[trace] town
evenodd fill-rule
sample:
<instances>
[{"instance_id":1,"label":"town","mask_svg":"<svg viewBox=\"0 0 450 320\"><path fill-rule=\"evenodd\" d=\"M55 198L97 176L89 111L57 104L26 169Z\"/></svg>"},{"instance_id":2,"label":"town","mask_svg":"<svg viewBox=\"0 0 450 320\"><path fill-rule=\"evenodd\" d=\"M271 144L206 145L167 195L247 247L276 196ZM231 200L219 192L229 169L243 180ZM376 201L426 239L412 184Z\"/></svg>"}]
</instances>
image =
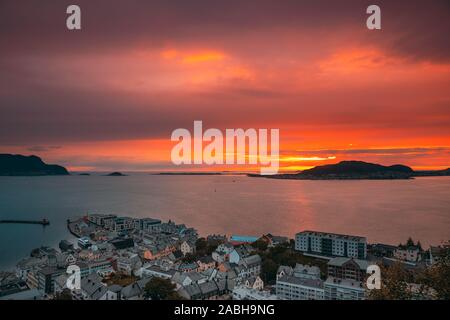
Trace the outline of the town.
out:
<instances>
[{"instance_id":1,"label":"town","mask_svg":"<svg viewBox=\"0 0 450 320\"><path fill-rule=\"evenodd\" d=\"M175 300L179 299L196 300L353 300L376 299L448 299L448 279L442 279L448 272L449 242L423 249L421 244L410 239L405 243L397 246L384 244L368 244L365 237L305 230L296 234L294 239L278 235L266 234L258 237L237 235L229 236L213 234L200 238L196 229L172 221L164 222L158 219L148 218L141 219L105 214L88 214L78 219L66 222L69 232L76 237L74 243L62 239L58 249L47 247L36 248L25 258L17 263L15 272L0 272L0 300ZM367 289L368 267L375 264L381 267L381 290ZM69 276L68 267L75 265L80 269L80 287L72 290L67 287ZM388 286L392 283L403 285Z\"/></svg>"}]
</instances>

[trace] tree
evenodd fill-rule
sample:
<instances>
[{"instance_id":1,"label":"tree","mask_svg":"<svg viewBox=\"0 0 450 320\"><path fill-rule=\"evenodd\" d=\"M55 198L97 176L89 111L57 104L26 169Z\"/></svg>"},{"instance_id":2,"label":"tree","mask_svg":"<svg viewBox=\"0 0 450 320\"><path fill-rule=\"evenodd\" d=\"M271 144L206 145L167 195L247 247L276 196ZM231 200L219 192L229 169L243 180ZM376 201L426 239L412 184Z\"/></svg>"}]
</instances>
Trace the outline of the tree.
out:
<instances>
[{"instance_id":1,"label":"tree","mask_svg":"<svg viewBox=\"0 0 450 320\"><path fill-rule=\"evenodd\" d=\"M374 289L369 291L369 299L378 300L408 300L412 298L412 294L409 289L408 284L411 280L411 275L405 270L404 266L400 263L396 263L389 267L381 266L381 289Z\"/></svg>"},{"instance_id":2,"label":"tree","mask_svg":"<svg viewBox=\"0 0 450 320\"><path fill-rule=\"evenodd\" d=\"M440 258L437 263L433 265L424 271L420 276L418 281L422 284L428 289L434 290L435 294L435 298L443 300L450 300L450 258L447 253L447 255Z\"/></svg>"},{"instance_id":3,"label":"tree","mask_svg":"<svg viewBox=\"0 0 450 320\"><path fill-rule=\"evenodd\" d=\"M252 243L251 246L259 251L266 251L268 247L268 243L265 241L261 239L258 239L258 240Z\"/></svg>"},{"instance_id":4,"label":"tree","mask_svg":"<svg viewBox=\"0 0 450 320\"><path fill-rule=\"evenodd\" d=\"M413 239L410 237L409 237L406 243L406 247L415 246Z\"/></svg>"},{"instance_id":5,"label":"tree","mask_svg":"<svg viewBox=\"0 0 450 320\"><path fill-rule=\"evenodd\" d=\"M268 258L263 260L261 268L261 276L262 280L266 283L274 283L276 279L276 276L278 268L278 264L276 263L272 260Z\"/></svg>"},{"instance_id":6,"label":"tree","mask_svg":"<svg viewBox=\"0 0 450 320\"><path fill-rule=\"evenodd\" d=\"M71 291L67 288L61 292L56 294L54 298L56 300L73 300L72 297Z\"/></svg>"},{"instance_id":7,"label":"tree","mask_svg":"<svg viewBox=\"0 0 450 320\"><path fill-rule=\"evenodd\" d=\"M153 300L177 300L181 298L175 290L176 286L169 280L155 277L150 280L146 285L144 290L146 298L150 298Z\"/></svg>"}]
</instances>

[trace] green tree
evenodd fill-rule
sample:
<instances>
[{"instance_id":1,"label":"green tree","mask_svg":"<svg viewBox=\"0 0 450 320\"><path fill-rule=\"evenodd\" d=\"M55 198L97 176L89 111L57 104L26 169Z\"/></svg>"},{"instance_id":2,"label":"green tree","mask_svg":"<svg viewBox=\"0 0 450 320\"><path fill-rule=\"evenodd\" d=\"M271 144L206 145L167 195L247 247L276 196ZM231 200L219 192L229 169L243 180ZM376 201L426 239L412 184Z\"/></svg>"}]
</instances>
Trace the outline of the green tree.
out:
<instances>
[{"instance_id":1,"label":"green tree","mask_svg":"<svg viewBox=\"0 0 450 320\"><path fill-rule=\"evenodd\" d=\"M144 290L146 298L150 298L153 300L177 300L181 298L175 290L176 288L175 284L171 283L170 280L155 277L150 280L146 285Z\"/></svg>"},{"instance_id":2,"label":"green tree","mask_svg":"<svg viewBox=\"0 0 450 320\"><path fill-rule=\"evenodd\" d=\"M261 266L261 277L264 282L265 283L270 284L274 283L276 279L276 275L278 268L278 264L269 258L270 259L264 259Z\"/></svg>"}]
</instances>

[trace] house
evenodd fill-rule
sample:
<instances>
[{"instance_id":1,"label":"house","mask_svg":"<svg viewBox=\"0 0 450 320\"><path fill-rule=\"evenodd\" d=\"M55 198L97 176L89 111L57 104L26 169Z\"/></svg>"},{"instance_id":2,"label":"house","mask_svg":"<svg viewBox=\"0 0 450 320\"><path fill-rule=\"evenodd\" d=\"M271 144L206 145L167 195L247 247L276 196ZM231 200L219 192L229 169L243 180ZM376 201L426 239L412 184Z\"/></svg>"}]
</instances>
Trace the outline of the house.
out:
<instances>
[{"instance_id":1,"label":"house","mask_svg":"<svg viewBox=\"0 0 450 320\"><path fill-rule=\"evenodd\" d=\"M276 284L276 294L279 299L288 300L324 300L324 290L323 281L319 279L312 279L295 277L295 276L284 275L277 279Z\"/></svg>"},{"instance_id":2,"label":"house","mask_svg":"<svg viewBox=\"0 0 450 320\"><path fill-rule=\"evenodd\" d=\"M286 275L291 276L293 275L293 268L289 266L285 266L281 265L281 267L280 265L277 271L276 278L277 279L278 279Z\"/></svg>"},{"instance_id":3,"label":"house","mask_svg":"<svg viewBox=\"0 0 450 320\"><path fill-rule=\"evenodd\" d=\"M28 257L21 260L17 263L16 268L16 276L26 281L28 281L28 275L30 271L35 271L39 269L44 266L46 262L45 258L32 257Z\"/></svg>"},{"instance_id":4,"label":"house","mask_svg":"<svg viewBox=\"0 0 450 320\"><path fill-rule=\"evenodd\" d=\"M229 260L229 254L234 250L234 246L230 243L228 242L224 242L226 243L221 243L212 254L212 258L218 263L222 263Z\"/></svg>"},{"instance_id":5,"label":"house","mask_svg":"<svg viewBox=\"0 0 450 320\"><path fill-rule=\"evenodd\" d=\"M338 279L347 279L361 282L366 280L367 276L366 271L369 265L369 261L351 258L337 257L332 259L327 263L328 269L328 276Z\"/></svg>"},{"instance_id":6,"label":"house","mask_svg":"<svg viewBox=\"0 0 450 320\"><path fill-rule=\"evenodd\" d=\"M186 299L193 300L215 300L228 293L229 291L228 287L227 280L214 280L198 283L193 283L187 286L181 287L178 291L179 295Z\"/></svg>"},{"instance_id":7,"label":"house","mask_svg":"<svg viewBox=\"0 0 450 320\"><path fill-rule=\"evenodd\" d=\"M340 279L332 277L328 277L324 284L325 296L325 300L365 300L365 288L362 282L348 279Z\"/></svg>"},{"instance_id":8,"label":"house","mask_svg":"<svg viewBox=\"0 0 450 320\"><path fill-rule=\"evenodd\" d=\"M407 246L401 245L395 249L394 252L394 258L398 259L399 260L410 262L418 262L422 260L422 251L420 247L415 245Z\"/></svg>"},{"instance_id":9,"label":"house","mask_svg":"<svg viewBox=\"0 0 450 320\"><path fill-rule=\"evenodd\" d=\"M178 270L181 272L197 272L198 270L198 264L195 262L184 262L179 265Z\"/></svg>"},{"instance_id":10,"label":"house","mask_svg":"<svg viewBox=\"0 0 450 320\"><path fill-rule=\"evenodd\" d=\"M156 277L166 279L171 279L177 271L173 269L168 266L161 266L154 264L152 265L144 265L140 270L141 277Z\"/></svg>"},{"instance_id":11,"label":"house","mask_svg":"<svg viewBox=\"0 0 450 320\"><path fill-rule=\"evenodd\" d=\"M108 286L107 289L104 300L121 300L121 292L123 288L122 286L115 284Z\"/></svg>"},{"instance_id":12,"label":"house","mask_svg":"<svg viewBox=\"0 0 450 320\"><path fill-rule=\"evenodd\" d=\"M244 283L245 286L251 289L258 290L263 290L264 288L264 283L262 279L258 276L254 277L250 277L245 280Z\"/></svg>"},{"instance_id":13,"label":"house","mask_svg":"<svg viewBox=\"0 0 450 320\"><path fill-rule=\"evenodd\" d=\"M375 257L381 258L383 257L392 258L394 254L395 249L397 249L397 247L392 245L377 243L378 244L374 244L368 245L368 253L369 253Z\"/></svg>"},{"instance_id":14,"label":"house","mask_svg":"<svg viewBox=\"0 0 450 320\"><path fill-rule=\"evenodd\" d=\"M129 252L123 252L117 259L117 269L118 271L128 275L132 275L142 267L142 263L140 258L139 258L138 254Z\"/></svg>"},{"instance_id":15,"label":"house","mask_svg":"<svg viewBox=\"0 0 450 320\"><path fill-rule=\"evenodd\" d=\"M151 280L151 277L147 277L142 279L141 279L127 286L122 289L120 295L122 300L142 300L144 299L145 291L145 287L147 283Z\"/></svg>"},{"instance_id":16,"label":"house","mask_svg":"<svg viewBox=\"0 0 450 320\"><path fill-rule=\"evenodd\" d=\"M187 273L180 272L176 272L172 278L171 280L176 284L178 288L183 286L187 286L192 284L193 283L200 283L205 282L209 279L208 278L207 276L198 272L185 272Z\"/></svg>"},{"instance_id":17,"label":"house","mask_svg":"<svg viewBox=\"0 0 450 320\"><path fill-rule=\"evenodd\" d=\"M253 255L243 258L240 264L240 265L245 267L245 273L246 273L245 277L254 277L259 276L261 269L261 261L262 261L260 256L256 254L257 255Z\"/></svg>"},{"instance_id":18,"label":"house","mask_svg":"<svg viewBox=\"0 0 450 320\"><path fill-rule=\"evenodd\" d=\"M189 244L187 241L183 241L180 246L180 250L183 254L185 257L188 254L190 254L194 253L195 249L195 245L193 244Z\"/></svg>"},{"instance_id":19,"label":"house","mask_svg":"<svg viewBox=\"0 0 450 320\"><path fill-rule=\"evenodd\" d=\"M205 271L209 269L212 269L216 267L216 261L210 256L204 256L197 260L198 270L200 272Z\"/></svg>"},{"instance_id":20,"label":"house","mask_svg":"<svg viewBox=\"0 0 450 320\"><path fill-rule=\"evenodd\" d=\"M247 257L252 254L254 250L251 246L247 245L239 245L241 246L237 246L230 252L229 257L229 259L230 263L234 263L239 264L243 258Z\"/></svg>"},{"instance_id":21,"label":"house","mask_svg":"<svg viewBox=\"0 0 450 320\"><path fill-rule=\"evenodd\" d=\"M106 300L107 286L101 282L102 278L96 273L93 273L86 277L81 279L81 289L80 291L82 300Z\"/></svg>"},{"instance_id":22,"label":"house","mask_svg":"<svg viewBox=\"0 0 450 320\"><path fill-rule=\"evenodd\" d=\"M161 242L161 243L153 245L147 244L149 245L140 246L139 249L140 254L143 259L150 261L160 259L160 258L168 256L177 251L175 246L171 244L163 242Z\"/></svg>"},{"instance_id":23,"label":"house","mask_svg":"<svg viewBox=\"0 0 450 320\"><path fill-rule=\"evenodd\" d=\"M289 239L288 237L280 236L276 236L269 233L269 234L264 235L258 240L261 240L267 243L268 247L274 247L278 245L285 244L289 244Z\"/></svg>"}]
</instances>

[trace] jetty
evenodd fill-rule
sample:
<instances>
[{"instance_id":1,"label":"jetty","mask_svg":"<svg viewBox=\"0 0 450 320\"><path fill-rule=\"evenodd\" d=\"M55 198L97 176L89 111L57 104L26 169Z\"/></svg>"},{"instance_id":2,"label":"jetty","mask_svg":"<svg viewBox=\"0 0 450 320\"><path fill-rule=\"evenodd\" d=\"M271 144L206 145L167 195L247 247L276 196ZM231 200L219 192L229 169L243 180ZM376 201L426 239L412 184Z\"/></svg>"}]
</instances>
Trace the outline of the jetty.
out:
<instances>
[{"instance_id":1,"label":"jetty","mask_svg":"<svg viewBox=\"0 0 450 320\"><path fill-rule=\"evenodd\" d=\"M49 220L45 219L41 219L43 220L0 220L0 224L38 224L43 226L47 226L50 224Z\"/></svg>"}]
</instances>

